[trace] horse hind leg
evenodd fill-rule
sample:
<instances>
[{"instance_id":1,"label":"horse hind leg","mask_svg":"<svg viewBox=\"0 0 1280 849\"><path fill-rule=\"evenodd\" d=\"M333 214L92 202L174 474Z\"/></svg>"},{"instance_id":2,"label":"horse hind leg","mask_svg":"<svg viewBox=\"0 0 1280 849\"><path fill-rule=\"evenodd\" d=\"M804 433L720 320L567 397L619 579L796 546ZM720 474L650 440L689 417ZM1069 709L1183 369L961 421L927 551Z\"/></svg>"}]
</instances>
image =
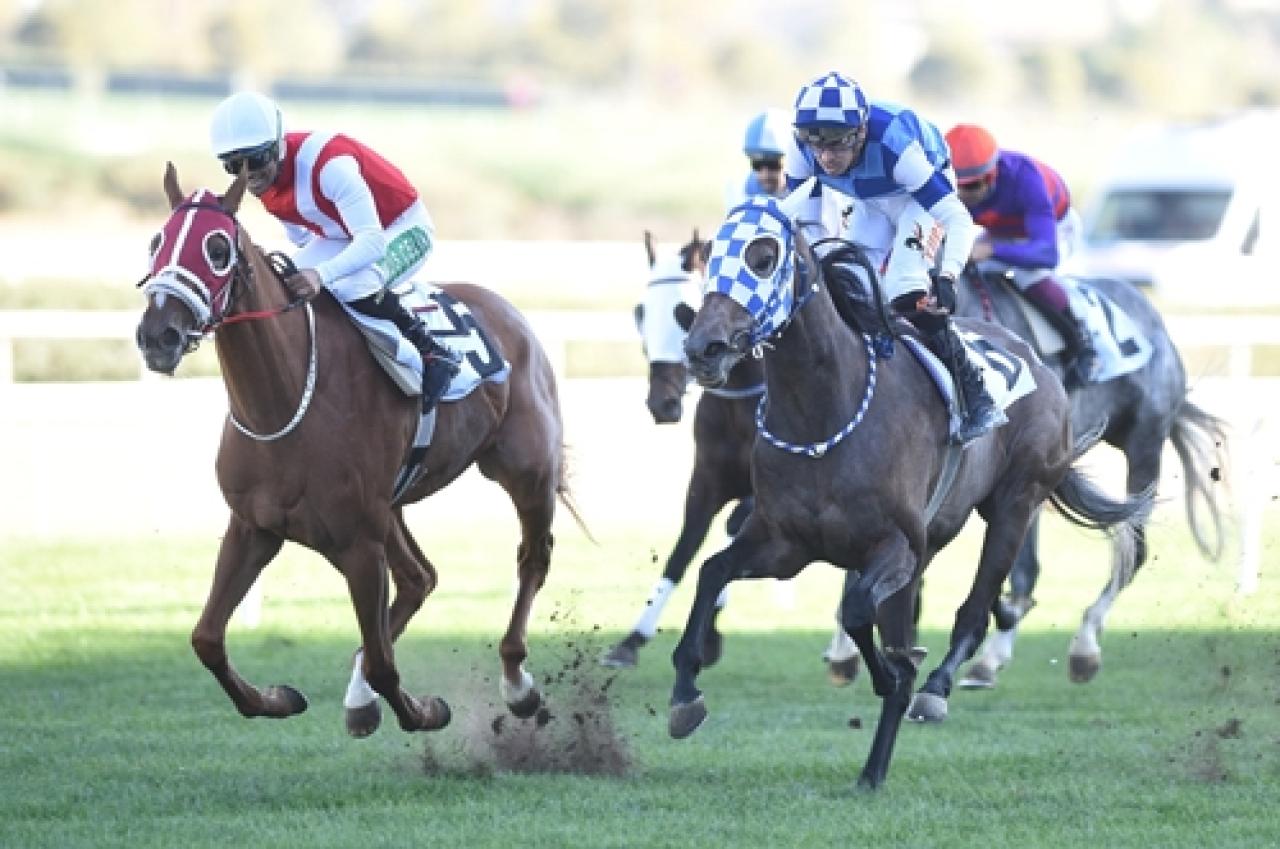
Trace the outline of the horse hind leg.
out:
<instances>
[{"instance_id":1,"label":"horse hind leg","mask_svg":"<svg viewBox=\"0 0 1280 849\"><path fill-rule=\"evenodd\" d=\"M528 653L527 628L534 600L548 574L554 539L551 530L556 504L556 483L560 472L549 469L516 477L496 476L511 497L516 509L521 529L521 540L517 549L517 573L518 585L508 628L498 644L503 671L499 686L501 696L513 715L522 718L533 717L542 703L542 697L532 676L522 667Z\"/></svg>"},{"instance_id":2,"label":"horse hind leg","mask_svg":"<svg viewBox=\"0 0 1280 849\"><path fill-rule=\"evenodd\" d=\"M387 600L388 590L386 545L380 541L361 540L340 553L326 553L326 557L345 576L362 637L361 663L363 676L373 690L387 700L404 731L433 730L445 727L451 719L449 707L443 700L433 697L420 700L406 693L400 685L400 675L395 665L392 645L393 637Z\"/></svg>"},{"instance_id":3,"label":"horse hind leg","mask_svg":"<svg viewBox=\"0 0 1280 849\"><path fill-rule=\"evenodd\" d=\"M1073 683L1088 683L1098 674L1102 665L1101 635L1111 608L1122 591L1130 584L1147 557L1144 519L1129 526L1130 537L1120 530L1112 537L1112 569L1106 585L1096 600L1083 614L1081 624L1069 645L1068 676ZM1124 447L1128 463L1126 489L1130 496L1145 492L1158 481L1163 440L1152 439L1150 428L1138 427L1134 432L1143 434L1145 438L1130 437Z\"/></svg>"},{"instance_id":4,"label":"horse hind leg","mask_svg":"<svg viewBox=\"0 0 1280 849\"><path fill-rule=\"evenodd\" d=\"M966 668L957 681L957 686L963 689L991 689L996 686L998 673L1012 661L1018 624L1036 604L1032 595L1040 570L1038 555L1038 533L1040 512L1038 510L1028 529L1014 562L1010 577L1011 596L997 598L992 607L992 620L996 627L981 648L976 659Z\"/></svg>"},{"instance_id":5,"label":"horse hind leg","mask_svg":"<svg viewBox=\"0 0 1280 849\"><path fill-rule=\"evenodd\" d=\"M225 634L230 617L265 567L280 550L284 539L261 529L252 527L233 514L220 546L213 582L202 613L191 635L193 649L201 661L215 677L244 717L263 716L281 718L301 713L307 709L307 700L300 692L286 685L276 685L260 690L239 676L231 665L225 649Z\"/></svg>"},{"instance_id":6,"label":"horse hind leg","mask_svg":"<svg viewBox=\"0 0 1280 849\"><path fill-rule=\"evenodd\" d=\"M434 567L423 553L405 524L402 512L397 509L388 542L387 557L391 575L396 591L389 613L389 625L392 641L396 641L437 583L437 574ZM358 738L368 736L376 731L382 719L377 694L365 679L363 672L363 650L356 650L352 673L344 699L344 716L347 733ZM440 699L441 703L447 711L447 705Z\"/></svg>"}]
</instances>

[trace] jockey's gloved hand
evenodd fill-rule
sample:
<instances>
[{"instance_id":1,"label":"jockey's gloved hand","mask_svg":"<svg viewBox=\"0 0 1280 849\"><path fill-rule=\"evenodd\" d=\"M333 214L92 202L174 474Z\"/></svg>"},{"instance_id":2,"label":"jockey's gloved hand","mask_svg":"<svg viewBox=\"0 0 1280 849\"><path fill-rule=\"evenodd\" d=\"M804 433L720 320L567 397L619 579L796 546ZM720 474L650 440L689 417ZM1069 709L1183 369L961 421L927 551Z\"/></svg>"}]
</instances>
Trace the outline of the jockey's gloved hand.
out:
<instances>
[{"instance_id":1,"label":"jockey's gloved hand","mask_svg":"<svg viewBox=\"0 0 1280 849\"><path fill-rule=\"evenodd\" d=\"M952 275L934 270L930 270L929 275L932 283L935 301L938 307L948 313L954 313L957 307L958 299L955 281Z\"/></svg>"}]
</instances>

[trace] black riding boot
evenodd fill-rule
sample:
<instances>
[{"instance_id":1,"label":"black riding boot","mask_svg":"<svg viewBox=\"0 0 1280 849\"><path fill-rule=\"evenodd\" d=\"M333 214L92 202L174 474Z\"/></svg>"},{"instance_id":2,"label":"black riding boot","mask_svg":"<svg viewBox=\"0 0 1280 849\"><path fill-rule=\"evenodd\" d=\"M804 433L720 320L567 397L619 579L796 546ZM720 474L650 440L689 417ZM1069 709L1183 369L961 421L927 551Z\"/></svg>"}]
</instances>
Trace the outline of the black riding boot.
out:
<instances>
[{"instance_id":1,"label":"black riding boot","mask_svg":"<svg viewBox=\"0 0 1280 849\"><path fill-rule=\"evenodd\" d=\"M1061 307L1046 297L1038 296L1041 283L1023 292L1027 298L1063 337L1066 344L1069 361L1065 370L1064 385L1068 390L1093 382L1097 367L1097 352L1086 323L1072 312L1069 302ZM1060 283L1050 280L1052 284L1061 290Z\"/></svg>"},{"instance_id":2,"label":"black riding boot","mask_svg":"<svg viewBox=\"0 0 1280 849\"><path fill-rule=\"evenodd\" d=\"M420 317L403 307L397 295L388 289L379 294L349 302L350 306L367 315L392 321L408 341L412 343L419 352L423 363L422 398L424 413L432 408L444 394L453 378L460 371L461 359L457 354L437 341Z\"/></svg>"},{"instance_id":3,"label":"black riding boot","mask_svg":"<svg viewBox=\"0 0 1280 849\"><path fill-rule=\"evenodd\" d=\"M957 443L964 444L984 435L1007 421L1005 415L996 405L984 385L980 370L971 362L950 321L946 320L940 327L925 331L926 341L951 372L961 399L961 422L954 438Z\"/></svg>"}]
</instances>

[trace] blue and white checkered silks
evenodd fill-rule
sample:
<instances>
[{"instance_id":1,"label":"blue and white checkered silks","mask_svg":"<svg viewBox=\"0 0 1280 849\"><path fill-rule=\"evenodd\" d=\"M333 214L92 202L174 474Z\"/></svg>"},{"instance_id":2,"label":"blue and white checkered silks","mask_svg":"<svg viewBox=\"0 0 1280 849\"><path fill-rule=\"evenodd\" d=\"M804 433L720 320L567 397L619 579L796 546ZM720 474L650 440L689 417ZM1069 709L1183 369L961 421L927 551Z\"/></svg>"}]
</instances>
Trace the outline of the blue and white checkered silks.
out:
<instances>
[{"instance_id":1,"label":"blue and white checkered silks","mask_svg":"<svg viewBox=\"0 0 1280 849\"><path fill-rule=\"evenodd\" d=\"M832 71L801 88L794 105L795 111L794 125L798 128L817 126L840 126L855 129L866 123L869 110L868 102L859 85L854 81L836 72Z\"/></svg>"},{"instance_id":2,"label":"blue and white checkered silks","mask_svg":"<svg viewBox=\"0 0 1280 849\"><path fill-rule=\"evenodd\" d=\"M756 196L731 210L713 241L707 268L706 291L724 294L748 311L754 323L750 344L754 346L778 333L790 317L796 302L794 277L795 263L793 224L774 197ZM744 260L747 246L761 237L778 241L779 260L768 278L759 276Z\"/></svg>"}]
</instances>

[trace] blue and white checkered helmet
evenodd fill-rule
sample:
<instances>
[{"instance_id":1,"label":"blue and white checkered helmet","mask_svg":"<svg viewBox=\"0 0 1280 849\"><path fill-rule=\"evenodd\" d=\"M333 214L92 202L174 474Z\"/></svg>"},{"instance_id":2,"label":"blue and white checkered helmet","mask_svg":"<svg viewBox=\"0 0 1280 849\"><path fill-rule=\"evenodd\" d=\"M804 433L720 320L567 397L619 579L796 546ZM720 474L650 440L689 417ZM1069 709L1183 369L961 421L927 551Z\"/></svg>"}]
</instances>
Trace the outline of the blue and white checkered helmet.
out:
<instances>
[{"instance_id":1,"label":"blue and white checkered helmet","mask_svg":"<svg viewBox=\"0 0 1280 849\"><path fill-rule=\"evenodd\" d=\"M756 345L778 333L790 317L795 305L794 270L795 266L794 229L791 219L775 198L767 196L755 196L731 210L713 241L707 268L706 291L724 294L747 310L755 322L750 344ZM748 246L760 238L775 239L779 246L779 261L767 277L760 276L744 261Z\"/></svg>"},{"instance_id":2,"label":"blue and white checkered helmet","mask_svg":"<svg viewBox=\"0 0 1280 849\"><path fill-rule=\"evenodd\" d=\"M794 126L798 129L825 127L842 127L854 130L864 125L867 120L869 109L868 101L860 87L854 80L833 71L800 88L794 105L795 109Z\"/></svg>"}]
</instances>

